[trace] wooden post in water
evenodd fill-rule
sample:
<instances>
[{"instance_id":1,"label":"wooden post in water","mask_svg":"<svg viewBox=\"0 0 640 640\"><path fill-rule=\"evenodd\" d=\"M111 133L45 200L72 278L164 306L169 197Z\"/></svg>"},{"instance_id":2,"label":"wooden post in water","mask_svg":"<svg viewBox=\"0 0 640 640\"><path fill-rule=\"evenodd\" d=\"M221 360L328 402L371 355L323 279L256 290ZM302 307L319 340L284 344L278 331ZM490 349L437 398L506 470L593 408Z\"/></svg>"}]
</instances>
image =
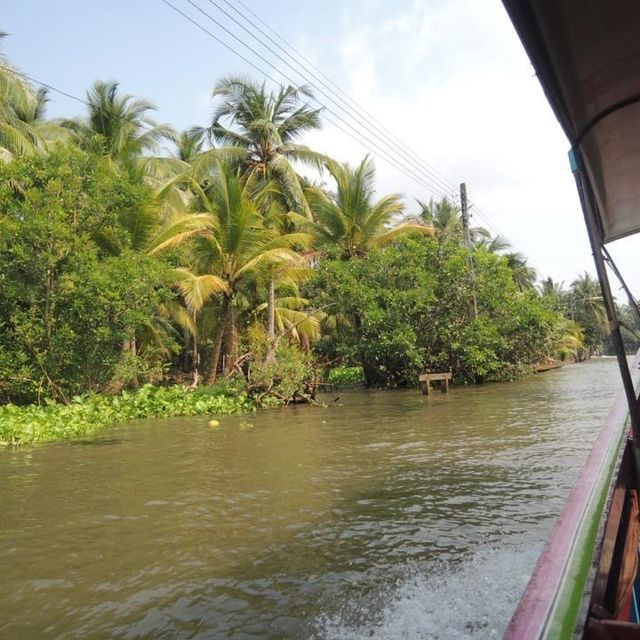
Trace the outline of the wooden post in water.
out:
<instances>
[{"instance_id":1,"label":"wooden post in water","mask_svg":"<svg viewBox=\"0 0 640 640\"><path fill-rule=\"evenodd\" d=\"M419 375L419 381L423 395L431 395L431 381L439 381L442 393L448 393L449 389L449 382L452 378L452 374L449 372L442 372L438 373L428 373Z\"/></svg>"}]
</instances>

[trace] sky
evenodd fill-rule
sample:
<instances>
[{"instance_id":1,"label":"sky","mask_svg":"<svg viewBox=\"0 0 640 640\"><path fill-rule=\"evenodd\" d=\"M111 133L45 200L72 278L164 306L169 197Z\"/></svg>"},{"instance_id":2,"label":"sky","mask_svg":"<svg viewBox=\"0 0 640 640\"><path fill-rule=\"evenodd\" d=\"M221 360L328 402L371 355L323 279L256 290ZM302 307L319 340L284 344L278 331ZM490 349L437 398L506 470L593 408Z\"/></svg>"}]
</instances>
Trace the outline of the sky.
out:
<instances>
[{"instance_id":1,"label":"sky","mask_svg":"<svg viewBox=\"0 0 640 640\"><path fill-rule=\"evenodd\" d=\"M569 145L543 95L530 63L499 0L326 0L319 2L300 0L168 0L217 38L223 40L280 83L316 83L316 99L326 108L323 130L308 135L303 142L342 161L357 163L368 153L376 160L378 194L403 193L409 214L417 210L415 199L439 198L465 181L471 203L472 222L504 236L527 257L541 278L549 276L568 285L583 271L595 272L567 154ZM0 29L11 35L3 41L3 53L21 71L82 99L94 79L119 81L124 92L152 101L158 107L154 117L179 129L208 124L213 107L210 90L221 77L239 73L263 80L260 72L160 0L24 0L3 6ZM342 110L346 102L319 83L319 72L309 67L300 76L229 19L219 7L230 13L275 51L276 47L230 9L229 3L259 25L249 8L378 121L361 128L350 117L363 121L362 111ZM632 238L608 246L637 298L640 293L640 273L635 267L639 241ZM52 92L48 112L53 117L82 115L83 104ZM253 48L253 53L193 5L199 7ZM385 161L383 154L393 157L405 173ZM379 140L390 132L395 136L393 143Z\"/></svg>"}]
</instances>

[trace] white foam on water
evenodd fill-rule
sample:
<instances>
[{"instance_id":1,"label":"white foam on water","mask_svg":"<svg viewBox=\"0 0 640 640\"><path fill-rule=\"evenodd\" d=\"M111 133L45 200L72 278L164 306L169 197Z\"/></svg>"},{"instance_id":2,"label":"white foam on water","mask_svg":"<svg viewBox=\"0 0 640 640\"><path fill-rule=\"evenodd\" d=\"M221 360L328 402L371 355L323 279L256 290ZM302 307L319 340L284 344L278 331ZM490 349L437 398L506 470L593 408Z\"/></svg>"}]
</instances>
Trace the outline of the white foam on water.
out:
<instances>
[{"instance_id":1,"label":"white foam on water","mask_svg":"<svg viewBox=\"0 0 640 640\"><path fill-rule=\"evenodd\" d=\"M317 640L484 640L501 638L532 572L540 550L536 544L536 548L482 549L464 563L453 566L447 563L440 563L415 571L391 587L357 602L347 602L337 614L324 615L317 620Z\"/></svg>"}]
</instances>

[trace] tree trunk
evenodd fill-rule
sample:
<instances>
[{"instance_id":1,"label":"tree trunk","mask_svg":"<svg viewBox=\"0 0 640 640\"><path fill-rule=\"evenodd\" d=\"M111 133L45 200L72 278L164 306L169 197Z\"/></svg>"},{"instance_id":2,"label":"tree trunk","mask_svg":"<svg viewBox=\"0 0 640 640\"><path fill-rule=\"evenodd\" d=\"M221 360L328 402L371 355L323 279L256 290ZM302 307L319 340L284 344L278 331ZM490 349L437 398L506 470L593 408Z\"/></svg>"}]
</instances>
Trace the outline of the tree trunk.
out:
<instances>
[{"instance_id":1,"label":"tree trunk","mask_svg":"<svg viewBox=\"0 0 640 640\"><path fill-rule=\"evenodd\" d=\"M229 300L225 297L223 300L215 334L214 347L209 372L206 380L208 384L213 384L216 382L218 366L219 366L222 344L226 328L227 320L227 316L229 305Z\"/></svg>"},{"instance_id":2,"label":"tree trunk","mask_svg":"<svg viewBox=\"0 0 640 640\"><path fill-rule=\"evenodd\" d=\"M267 327L267 352L265 358L265 363L270 364L275 362L275 282L272 276L269 283L269 289L267 307L268 318Z\"/></svg>"},{"instance_id":3,"label":"tree trunk","mask_svg":"<svg viewBox=\"0 0 640 640\"><path fill-rule=\"evenodd\" d=\"M268 304L267 310L268 312L267 339L271 344L275 338L275 283L272 276L269 283Z\"/></svg>"},{"instance_id":4,"label":"tree trunk","mask_svg":"<svg viewBox=\"0 0 640 640\"><path fill-rule=\"evenodd\" d=\"M235 324L235 310L232 304L230 304L227 313L227 340L226 359L224 365L224 371L225 375L229 375L234 367L238 357L238 333Z\"/></svg>"},{"instance_id":5,"label":"tree trunk","mask_svg":"<svg viewBox=\"0 0 640 640\"><path fill-rule=\"evenodd\" d=\"M198 346L197 325L197 312L194 310L192 314L194 325L194 333L192 337L193 341L193 351L192 356L193 360L192 364L193 370L193 378L192 387L195 388L198 386L200 378L199 366L200 362L200 358Z\"/></svg>"}]
</instances>

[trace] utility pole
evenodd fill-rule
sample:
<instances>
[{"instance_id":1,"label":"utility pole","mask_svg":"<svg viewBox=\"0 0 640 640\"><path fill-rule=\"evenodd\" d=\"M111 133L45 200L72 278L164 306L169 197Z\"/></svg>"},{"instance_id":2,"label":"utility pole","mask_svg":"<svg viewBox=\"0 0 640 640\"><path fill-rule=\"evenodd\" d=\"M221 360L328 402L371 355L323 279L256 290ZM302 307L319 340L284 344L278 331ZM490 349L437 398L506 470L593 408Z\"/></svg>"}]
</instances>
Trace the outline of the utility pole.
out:
<instances>
[{"instance_id":1,"label":"utility pole","mask_svg":"<svg viewBox=\"0 0 640 640\"><path fill-rule=\"evenodd\" d=\"M472 319L476 319L478 316L477 300L475 290L475 275L473 262L473 258L471 253L472 247L469 224L468 203L467 198L466 183L460 183L461 219L465 246L469 252L469 264L471 276L473 305L472 310Z\"/></svg>"},{"instance_id":2,"label":"utility pole","mask_svg":"<svg viewBox=\"0 0 640 640\"><path fill-rule=\"evenodd\" d=\"M467 249L471 250L471 241L469 227L468 205L467 198L466 183L460 183L461 216L462 226L463 228L464 242Z\"/></svg>"}]
</instances>

